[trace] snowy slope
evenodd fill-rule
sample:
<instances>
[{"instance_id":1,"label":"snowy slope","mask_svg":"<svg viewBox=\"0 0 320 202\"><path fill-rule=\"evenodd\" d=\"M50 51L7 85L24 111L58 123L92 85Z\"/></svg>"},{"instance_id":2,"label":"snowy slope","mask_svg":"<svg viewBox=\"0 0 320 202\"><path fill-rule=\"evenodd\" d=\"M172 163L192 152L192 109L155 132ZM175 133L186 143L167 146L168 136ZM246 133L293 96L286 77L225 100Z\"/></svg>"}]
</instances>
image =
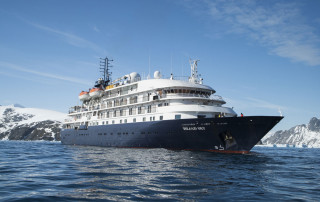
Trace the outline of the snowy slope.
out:
<instances>
[{"instance_id":1,"label":"snowy slope","mask_svg":"<svg viewBox=\"0 0 320 202\"><path fill-rule=\"evenodd\" d=\"M63 113L50 110L41 109L33 108L25 108L20 105L15 104L15 105L4 106L0 106L0 140L60 140L60 129L62 125L63 121L67 116L67 115Z\"/></svg>"},{"instance_id":2,"label":"snowy slope","mask_svg":"<svg viewBox=\"0 0 320 202\"><path fill-rule=\"evenodd\" d=\"M319 148L320 146L320 120L315 117L313 117L306 126L306 124L304 124L295 126L288 130L284 130L278 131L263 138L263 144L284 144L302 146L306 146L310 147Z\"/></svg>"}]
</instances>

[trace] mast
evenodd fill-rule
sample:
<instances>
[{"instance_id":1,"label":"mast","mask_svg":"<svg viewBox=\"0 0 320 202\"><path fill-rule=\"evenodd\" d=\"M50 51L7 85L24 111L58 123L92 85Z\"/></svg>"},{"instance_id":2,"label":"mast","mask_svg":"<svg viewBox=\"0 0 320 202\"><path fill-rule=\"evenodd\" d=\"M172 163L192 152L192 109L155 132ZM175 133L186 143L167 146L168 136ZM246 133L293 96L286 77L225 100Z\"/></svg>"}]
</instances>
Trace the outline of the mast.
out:
<instances>
[{"instance_id":1,"label":"mast","mask_svg":"<svg viewBox=\"0 0 320 202\"><path fill-rule=\"evenodd\" d=\"M189 77L189 82L199 84L200 82L197 69L197 62L201 60L193 60L189 59L189 60L191 67L191 77Z\"/></svg>"},{"instance_id":2,"label":"mast","mask_svg":"<svg viewBox=\"0 0 320 202\"><path fill-rule=\"evenodd\" d=\"M110 68L114 66L110 65L110 62L114 61L112 60L107 57L104 58L100 58L100 71L102 74L103 75L104 87L108 86L111 80L111 77L112 73L110 72Z\"/></svg>"}]
</instances>

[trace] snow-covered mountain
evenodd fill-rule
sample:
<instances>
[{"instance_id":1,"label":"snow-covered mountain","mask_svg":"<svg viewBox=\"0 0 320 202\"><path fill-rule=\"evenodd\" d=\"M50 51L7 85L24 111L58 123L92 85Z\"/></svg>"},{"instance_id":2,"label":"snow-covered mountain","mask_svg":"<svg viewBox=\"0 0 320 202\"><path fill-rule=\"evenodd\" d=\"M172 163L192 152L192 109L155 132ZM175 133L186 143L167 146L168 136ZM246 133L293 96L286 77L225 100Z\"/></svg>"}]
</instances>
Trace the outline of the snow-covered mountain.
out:
<instances>
[{"instance_id":1,"label":"snow-covered mountain","mask_svg":"<svg viewBox=\"0 0 320 202\"><path fill-rule=\"evenodd\" d=\"M23 106L16 104L12 105L6 106L0 106L0 140L35 140L60 141L60 129L62 126L63 121L67 116L66 114L59 112L49 110L33 108L24 108Z\"/></svg>"},{"instance_id":2,"label":"snow-covered mountain","mask_svg":"<svg viewBox=\"0 0 320 202\"><path fill-rule=\"evenodd\" d=\"M262 139L263 144L282 144L293 145L302 146L315 147L319 148L320 146L320 120L315 117L313 117L306 126L306 124L304 124L295 126L288 130L284 130L278 131L272 134L270 134L263 138L263 141Z\"/></svg>"}]
</instances>

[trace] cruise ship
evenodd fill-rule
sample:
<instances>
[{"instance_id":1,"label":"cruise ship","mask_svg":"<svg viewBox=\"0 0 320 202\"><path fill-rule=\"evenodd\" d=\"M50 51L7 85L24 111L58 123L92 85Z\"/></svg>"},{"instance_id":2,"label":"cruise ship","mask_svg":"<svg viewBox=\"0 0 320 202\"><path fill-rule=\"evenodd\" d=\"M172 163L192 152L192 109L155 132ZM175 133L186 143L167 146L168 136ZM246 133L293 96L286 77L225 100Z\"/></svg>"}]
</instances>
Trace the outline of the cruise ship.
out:
<instances>
[{"instance_id":1,"label":"cruise ship","mask_svg":"<svg viewBox=\"0 0 320 202\"><path fill-rule=\"evenodd\" d=\"M222 97L215 94L215 90L209 86L203 84L203 79L199 77L197 68L198 60L190 60L191 74L187 79L177 79L171 74L170 78L164 78L159 71L155 71L153 78L142 79L139 73L133 72L111 81L110 65L112 61L106 57L100 61L100 67L103 77L98 80L92 88L79 94L81 105L71 107L69 111L69 117L65 122L61 132L61 144L76 145L84 145L127 148L163 148L177 150L186 150L207 151L229 153L248 153L283 117L277 116L239 116L232 108L224 106L226 103Z\"/></svg>"}]
</instances>

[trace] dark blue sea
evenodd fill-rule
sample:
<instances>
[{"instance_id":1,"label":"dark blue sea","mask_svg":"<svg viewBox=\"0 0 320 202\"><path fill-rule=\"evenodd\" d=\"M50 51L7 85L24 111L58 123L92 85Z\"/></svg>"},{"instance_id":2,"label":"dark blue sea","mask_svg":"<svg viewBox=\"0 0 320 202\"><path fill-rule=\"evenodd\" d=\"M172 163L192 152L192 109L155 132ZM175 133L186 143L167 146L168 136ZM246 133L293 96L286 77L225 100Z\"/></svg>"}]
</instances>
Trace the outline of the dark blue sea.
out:
<instances>
[{"instance_id":1,"label":"dark blue sea","mask_svg":"<svg viewBox=\"0 0 320 202\"><path fill-rule=\"evenodd\" d=\"M175 151L163 149L128 149L82 146L68 146L55 142L0 141L0 201L164 201L280 201L320 201L320 149L302 148L287 148L255 147L250 154L221 154L205 152L181 151Z\"/></svg>"}]
</instances>

